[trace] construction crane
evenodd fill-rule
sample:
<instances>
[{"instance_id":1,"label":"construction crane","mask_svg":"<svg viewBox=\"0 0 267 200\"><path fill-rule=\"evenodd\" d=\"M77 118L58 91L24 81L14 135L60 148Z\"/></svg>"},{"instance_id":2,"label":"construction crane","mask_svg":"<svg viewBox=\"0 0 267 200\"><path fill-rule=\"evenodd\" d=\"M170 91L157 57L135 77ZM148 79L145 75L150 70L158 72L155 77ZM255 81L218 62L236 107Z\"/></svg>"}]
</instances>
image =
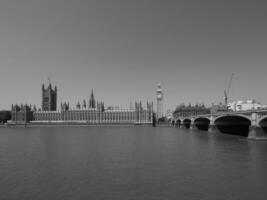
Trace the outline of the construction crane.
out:
<instances>
[{"instance_id":1,"label":"construction crane","mask_svg":"<svg viewBox=\"0 0 267 200\"><path fill-rule=\"evenodd\" d=\"M234 74L235 73L232 73L230 79L230 81L229 81L227 89L224 90L224 98L226 109L228 107L229 93L233 78Z\"/></svg>"}]
</instances>

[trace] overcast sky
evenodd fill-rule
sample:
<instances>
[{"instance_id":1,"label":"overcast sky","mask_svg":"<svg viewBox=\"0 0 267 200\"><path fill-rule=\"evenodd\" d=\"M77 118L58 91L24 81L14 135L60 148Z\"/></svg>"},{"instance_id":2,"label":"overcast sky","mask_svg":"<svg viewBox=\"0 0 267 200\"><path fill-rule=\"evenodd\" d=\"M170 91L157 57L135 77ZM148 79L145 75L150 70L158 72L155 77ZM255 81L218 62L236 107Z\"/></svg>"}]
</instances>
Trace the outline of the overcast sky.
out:
<instances>
[{"instance_id":1,"label":"overcast sky","mask_svg":"<svg viewBox=\"0 0 267 200\"><path fill-rule=\"evenodd\" d=\"M9 109L12 103L24 103L35 104L40 108L41 100L41 86L50 77L52 84L56 84L59 89L58 97L59 101L68 101L74 106L78 100L89 99L92 87L97 100L104 101L106 105L128 106L130 101L140 100L144 102L148 100L155 102L155 94L157 83L161 81L164 92L164 109L173 109L180 103L204 103L209 106L213 102L217 103L223 100L223 91L227 86L231 73L235 73L234 79L230 92L230 101L242 99L255 99L267 105L266 87L267 83L267 18L265 1L225 0L93 0L0 0L0 78L1 90L0 109Z\"/></svg>"}]
</instances>

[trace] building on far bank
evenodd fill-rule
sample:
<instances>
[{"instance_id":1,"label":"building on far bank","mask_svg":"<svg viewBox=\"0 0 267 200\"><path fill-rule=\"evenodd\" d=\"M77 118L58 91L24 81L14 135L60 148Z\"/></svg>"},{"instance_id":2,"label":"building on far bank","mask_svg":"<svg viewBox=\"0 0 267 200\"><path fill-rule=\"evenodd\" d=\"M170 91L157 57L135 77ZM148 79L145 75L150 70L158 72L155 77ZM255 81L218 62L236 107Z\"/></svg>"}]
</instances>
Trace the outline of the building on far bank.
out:
<instances>
[{"instance_id":1,"label":"building on far bank","mask_svg":"<svg viewBox=\"0 0 267 200\"><path fill-rule=\"evenodd\" d=\"M61 111L33 111L30 107L26 105L21 107L16 105L14 107L12 104L12 113L11 124L22 124L29 123L33 124L56 123L65 123L96 124L152 124L153 120L153 103L147 103L146 107L143 107L141 103L135 102L135 109L117 109L111 110L107 109L103 109L103 103L96 103L96 108L86 109L69 109L69 105L67 103L61 104Z\"/></svg>"},{"instance_id":2,"label":"building on far bank","mask_svg":"<svg viewBox=\"0 0 267 200\"><path fill-rule=\"evenodd\" d=\"M30 121L33 120L33 112L31 106L26 105L22 105L18 106L19 105L13 105L12 103L11 112L11 122L15 124L25 124Z\"/></svg>"},{"instance_id":3,"label":"building on far bank","mask_svg":"<svg viewBox=\"0 0 267 200\"><path fill-rule=\"evenodd\" d=\"M256 102L256 100L248 100L244 101L240 100L239 101L235 101L231 103L228 104L228 108L233 111L240 111L255 110L264 109L266 106L260 104L262 103Z\"/></svg>"},{"instance_id":4,"label":"building on far bank","mask_svg":"<svg viewBox=\"0 0 267 200\"><path fill-rule=\"evenodd\" d=\"M174 112L173 111L173 116L174 118L185 117L190 117L198 115L201 115L210 114L211 110L210 108L205 107L205 105L203 104L197 104L193 106L190 103L187 107L185 104L180 104L182 105L177 106Z\"/></svg>"}]
</instances>

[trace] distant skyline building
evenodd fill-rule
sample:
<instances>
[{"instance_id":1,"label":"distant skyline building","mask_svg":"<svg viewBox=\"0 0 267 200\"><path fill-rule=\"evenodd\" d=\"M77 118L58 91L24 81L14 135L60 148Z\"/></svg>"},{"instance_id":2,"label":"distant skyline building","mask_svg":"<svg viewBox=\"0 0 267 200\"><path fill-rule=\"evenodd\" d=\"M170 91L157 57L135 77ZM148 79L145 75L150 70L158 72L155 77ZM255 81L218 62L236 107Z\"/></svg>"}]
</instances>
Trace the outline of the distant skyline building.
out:
<instances>
[{"instance_id":1,"label":"distant skyline building","mask_svg":"<svg viewBox=\"0 0 267 200\"><path fill-rule=\"evenodd\" d=\"M207 108L204 104L200 104L192 105L190 104L186 106L183 102L182 104L178 105L173 113L173 117L177 119L178 118L183 118L187 117L191 118L193 116L199 115L203 115L210 114L211 112L211 108Z\"/></svg>"},{"instance_id":2,"label":"distant skyline building","mask_svg":"<svg viewBox=\"0 0 267 200\"><path fill-rule=\"evenodd\" d=\"M161 83L159 83L158 86L156 93L157 97L156 95L157 101L157 109L156 118L158 119L163 117L163 93L161 85Z\"/></svg>"},{"instance_id":3,"label":"distant skyline building","mask_svg":"<svg viewBox=\"0 0 267 200\"><path fill-rule=\"evenodd\" d=\"M51 84L49 80L49 84L47 88L46 89L44 83L42 86L42 110L45 111L56 111L57 109L57 86L53 87L55 88L53 89Z\"/></svg>"},{"instance_id":4,"label":"distant skyline building","mask_svg":"<svg viewBox=\"0 0 267 200\"><path fill-rule=\"evenodd\" d=\"M233 111L241 111L254 110L265 109L267 107L266 105L262 105L262 104L253 99L254 100L250 100L242 101L244 100L235 101L231 103L228 103L228 109L232 110Z\"/></svg>"}]
</instances>

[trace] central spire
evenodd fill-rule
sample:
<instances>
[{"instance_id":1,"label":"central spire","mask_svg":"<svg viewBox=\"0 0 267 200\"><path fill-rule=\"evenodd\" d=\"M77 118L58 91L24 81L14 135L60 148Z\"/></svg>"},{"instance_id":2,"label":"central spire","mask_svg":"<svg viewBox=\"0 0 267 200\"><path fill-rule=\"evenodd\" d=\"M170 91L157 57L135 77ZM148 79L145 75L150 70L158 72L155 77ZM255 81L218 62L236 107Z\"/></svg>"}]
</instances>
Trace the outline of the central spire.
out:
<instances>
[{"instance_id":1,"label":"central spire","mask_svg":"<svg viewBox=\"0 0 267 200\"><path fill-rule=\"evenodd\" d=\"M94 96L93 89L92 89L89 102L89 108L96 108L96 105Z\"/></svg>"}]
</instances>

